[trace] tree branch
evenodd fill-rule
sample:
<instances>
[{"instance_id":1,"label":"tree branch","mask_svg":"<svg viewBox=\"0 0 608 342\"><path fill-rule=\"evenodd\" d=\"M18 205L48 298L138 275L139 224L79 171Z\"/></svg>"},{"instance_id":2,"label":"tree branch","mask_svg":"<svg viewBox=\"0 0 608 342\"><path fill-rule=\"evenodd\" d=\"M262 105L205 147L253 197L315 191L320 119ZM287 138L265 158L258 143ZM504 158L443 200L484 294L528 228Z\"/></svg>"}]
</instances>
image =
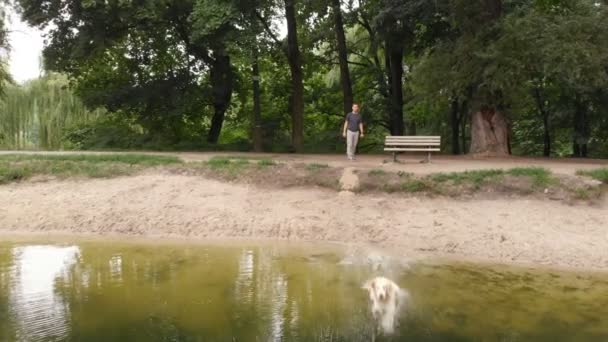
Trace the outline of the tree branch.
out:
<instances>
[{"instance_id":1,"label":"tree branch","mask_svg":"<svg viewBox=\"0 0 608 342\"><path fill-rule=\"evenodd\" d=\"M255 11L255 14L258 19L262 24L264 28L264 29L271 38L275 43L277 46L284 50L285 50L282 43L274 33L265 18L257 11Z\"/></svg>"}]
</instances>

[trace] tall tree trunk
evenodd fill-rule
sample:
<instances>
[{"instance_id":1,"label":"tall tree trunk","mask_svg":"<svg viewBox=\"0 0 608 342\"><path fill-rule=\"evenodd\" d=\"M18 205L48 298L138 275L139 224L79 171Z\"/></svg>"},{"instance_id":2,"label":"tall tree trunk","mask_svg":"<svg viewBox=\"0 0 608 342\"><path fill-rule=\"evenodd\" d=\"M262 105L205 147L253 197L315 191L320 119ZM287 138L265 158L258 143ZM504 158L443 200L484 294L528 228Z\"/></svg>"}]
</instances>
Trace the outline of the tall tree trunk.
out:
<instances>
[{"instance_id":1,"label":"tall tree trunk","mask_svg":"<svg viewBox=\"0 0 608 342\"><path fill-rule=\"evenodd\" d=\"M577 97L575 100L574 127L574 132L573 151L575 157L580 157L584 158L588 157L588 142L590 129L587 114L587 110L584 103Z\"/></svg>"},{"instance_id":2,"label":"tall tree trunk","mask_svg":"<svg viewBox=\"0 0 608 342\"><path fill-rule=\"evenodd\" d=\"M303 152L303 126L304 104L304 99L303 74L301 57L297 37L297 29L295 5L295 0L284 0L285 10L285 14L287 23L288 61L290 66L292 87L292 91L290 99L291 104L292 124L292 145L296 152Z\"/></svg>"},{"instance_id":3,"label":"tall tree trunk","mask_svg":"<svg viewBox=\"0 0 608 342\"><path fill-rule=\"evenodd\" d=\"M450 114L452 134L451 139L452 137L452 155L460 155L460 145L459 140L460 124L459 116L460 106L459 101L457 98L452 100Z\"/></svg>"},{"instance_id":4,"label":"tall tree trunk","mask_svg":"<svg viewBox=\"0 0 608 342\"><path fill-rule=\"evenodd\" d=\"M390 97L389 101L390 105L389 113L390 117L390 129L392 135L404 135L403 97L403 86L402 82L403 74L403 47L399 44L392 43L387 41L387 50L389 65L387 66L389 74L390 90Z\"/></svg>"},{"instance_id":5,"label":"tall tree trunk","mask_svg":"<svg viewBox=\"0 0 608 342\"><path fill-rule=\"evenodd\" d=\"M496 106L496 100L502 98L500 90L476 95L481 96L474 102L480 104L480 109L472 112L471 119L471 140L469 153L484 156L504 156L509 155L509 128L508 123L500 106ZM503 0L483 0L484 10L479 20L481 28L494 25L501 18L503 11Z\"/></svg>"},{"instance_id":6,"label":"tall tree trunk","mask_svg":"<svg viewBox=\"0 0 608 342\"><path fill-rule=\"evenodd\" d=\"M502 112L492 107L483 106L480 110L474 112L471 119L471 144L469 153L482 156L504 156L509 155L508 123Z\"/></svg>"},{"instance_id":7,"label":"tall tree trunk","mask_svg":"<svg viewBox=\"0 0 608 342\"><path fill-rule=\"evenodd\" d=\"M462 103L459 110L459 118L461 129L461 141L462 153L465 154L467 153L467 144L466 136L467 120L469 116L468 114L469 106L468 108L469 103L469 99L465 99Z\"/></svg>"},{"instance_id":8,"label":"tall tree trunk","mask_svg":"<svg viewBox=\"0 0 608 342\"><path fill-rule=\"evenodd\" d=\"M465 154L467 153L467 140L466 135L467 121L468 115L465 113L461 113L461 115L465 115L461 117L461 139L462 153Z\"/></svg>"},{"instance_id":9,"label":"tall tree trunk","mask_svg":"<svg viewBox=\"0 0 608 342\"><path fill-rule=\"evenodd\" d=\"M252 129L253 143L253 147L255 152L262 152L263 149L262 144L261 111L260 86L260 78L259 65L258 52L257 48L254 48L253 55L252 71L253 89L253 101L254 105L253 112L253 125Z\"/></svg>"},{"instance_id":10,"label":"tall tree trunk","mask_svg":"<svg viewBox=\"0 0 608 342\"><path fill-rule=\"evenodd\" d=\"M348 113L352 110L352 105L354 101L351 81L348 63L348 55L343 24L342 12L341 11L340 0L331 0L334 18L334 24L336 32L338 53L340 69L341 83L343 95L343 109L344 113Z\"/></svg>"},{"instance_id":11,"label":"tall tree trunk","mask_svg":"<svg viewBox=\"0 0 608 342\"><path fill-rule=\"evenodd\" d=\"M233 87L233 75L229 56L223 52L219 52L214 56L214 60L211 66L210 75L212 90L214 112L208 137L208 142L214 144L218 142L224 120L226 110L228 109L231 100Z\"/></svg>"},{"instance_id":12,"label":"tall tree trunk","mask_svg":"<svg viewBox=\"0 0 608 342\"><path fill-rule=\"evenodd\" d=\"M543 128L544 132L543 137L544 144L543 151L543 156L548 157L551 155L551 140L549 122L549 114L546 108L544 99L540 90L539 87L534 87L534 97L536 101L537 107L542 117L543 121Z\"/></svg>"}]
</instances>

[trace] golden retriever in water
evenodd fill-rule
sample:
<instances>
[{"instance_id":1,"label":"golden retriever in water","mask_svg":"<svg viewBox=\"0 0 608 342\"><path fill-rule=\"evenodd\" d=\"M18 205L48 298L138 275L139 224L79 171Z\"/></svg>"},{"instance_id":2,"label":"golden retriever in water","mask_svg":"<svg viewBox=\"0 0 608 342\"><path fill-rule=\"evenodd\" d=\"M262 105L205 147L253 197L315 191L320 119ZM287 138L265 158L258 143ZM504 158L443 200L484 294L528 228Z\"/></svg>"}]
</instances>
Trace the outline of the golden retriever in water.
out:
<instances>
[{"instance_id":1,"label":"golden retriever in water","mask_svg":"<svg viewBox=\"0 0 608 342\"><path fill-rule=\"evenodd\" d=\"M402 289L392 281L383 277L376 277L366 282L362 288L368 291L371 304L371 312L379 327L384 334L392 334L394 331L398 322L399 315L409 295L406 291Z\"/></svg>"}]
</instances>

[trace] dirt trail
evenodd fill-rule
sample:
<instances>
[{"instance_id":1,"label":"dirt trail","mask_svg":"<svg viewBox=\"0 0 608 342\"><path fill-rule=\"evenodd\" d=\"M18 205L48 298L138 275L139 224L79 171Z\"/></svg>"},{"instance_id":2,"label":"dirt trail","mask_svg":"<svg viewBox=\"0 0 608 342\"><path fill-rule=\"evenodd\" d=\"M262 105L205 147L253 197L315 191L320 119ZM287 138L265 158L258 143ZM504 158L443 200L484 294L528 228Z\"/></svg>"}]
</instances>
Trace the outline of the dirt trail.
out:
<instances>
[{"instance_id":1,"label":"dirt trail","mask_svg":"<svg viewBox=\"0 0 608 342\"><path fill-rule=\"evenodd\" d=\"M359 179L354 168L350 167L349 168L345 168L342 175L340 179L340 187L342 191L352 192L358 189L359 187Z\"/></svg>"},{"instance_id":2,"label":"dirt trail","mask_svg":"<svg viewBox=\"0 0 608 342\"><path fill-rule=\"evenodd\" d=\"M589 269L608 270L608 207L568 206L554 202L518 199L471 201L447 199L421 199L392 196L339 196L336 192L310 189L271 190L219 182L192 176L151 173L140 176L99 180L61 181L15 184L0 186L0 233L55 233L118 234L150 237L283 239L301 241L333 241L377 246L410 257L451 257L510 263L528 263Z\"/></svg>"}]
</instances>

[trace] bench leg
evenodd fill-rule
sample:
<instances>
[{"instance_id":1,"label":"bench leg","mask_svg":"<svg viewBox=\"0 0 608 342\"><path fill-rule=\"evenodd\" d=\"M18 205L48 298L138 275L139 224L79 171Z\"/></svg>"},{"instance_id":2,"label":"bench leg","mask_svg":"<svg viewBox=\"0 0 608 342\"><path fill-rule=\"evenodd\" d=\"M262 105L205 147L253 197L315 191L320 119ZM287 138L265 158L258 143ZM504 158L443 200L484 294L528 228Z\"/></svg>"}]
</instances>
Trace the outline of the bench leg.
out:
<instances>
[{"instance_id":1,"label":"bench leg","mask_svg":"<svg viewBox=\"0 0 608 342\"><path fill-rule=\"evenodd\" d=\"M430 163L431 163L431 152L428 152L427 158L427 162Z\"/></svg>"},{"instance_id":2,"label":"bench leg","mask_svg":"<svg viewBox=\"0 0 608 342\"><path fill-rule=\"evenodd\" d=\"M393 152L393 162L396 163L397 161L397 152Z\"/></svg>"}]
</instances>

